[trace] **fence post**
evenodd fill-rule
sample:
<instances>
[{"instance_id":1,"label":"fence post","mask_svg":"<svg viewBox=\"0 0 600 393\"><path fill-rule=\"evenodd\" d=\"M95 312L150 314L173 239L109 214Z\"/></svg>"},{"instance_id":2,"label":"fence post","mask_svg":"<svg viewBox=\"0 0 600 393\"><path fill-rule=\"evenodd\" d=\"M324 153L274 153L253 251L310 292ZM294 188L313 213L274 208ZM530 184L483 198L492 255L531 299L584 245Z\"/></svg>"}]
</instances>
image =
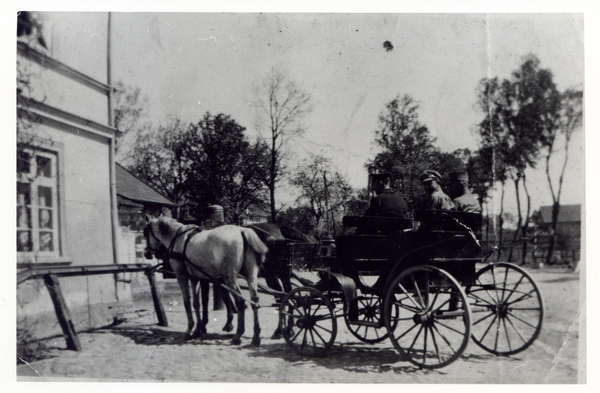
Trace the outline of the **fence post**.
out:
<instances>
[{"instance_id":1,"label":"fence post","mask_svg":"<svg viewBox=\"0 0 600 393\"><path fill-rule=\"evenodd\" d=\"M75 329L67 306L63 295L60 286L57 276L52 274L43 276L44 281L53 302L58 321L66 338L67 348L71 350L81 351L82 349L77 333Z\"/></svg>"},{"instance_id":2,"label":"fence post","mask_svg":"<svg viewBox=\"0 0 600 393\"><path fill-rule=\"evenodd\" d=\"M154 278L154 272L152 268L148 268L144 272L148 279L150 286L153 301L158 320L159 326L163 326L168 327L168 321L161 302L159 297L158 292Z\"/></svg>"}]
</instances>

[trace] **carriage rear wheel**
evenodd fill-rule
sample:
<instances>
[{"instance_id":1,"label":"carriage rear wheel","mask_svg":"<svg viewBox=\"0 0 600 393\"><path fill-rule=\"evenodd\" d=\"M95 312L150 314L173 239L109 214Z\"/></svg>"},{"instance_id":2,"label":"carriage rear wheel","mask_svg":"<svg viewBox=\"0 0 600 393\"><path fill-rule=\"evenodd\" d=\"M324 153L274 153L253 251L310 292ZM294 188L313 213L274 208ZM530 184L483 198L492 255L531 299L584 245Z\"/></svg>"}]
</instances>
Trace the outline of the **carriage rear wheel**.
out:
<instances>
[{"instance_id":1,"label":"carriage rear wheel","mask_svg":"<svg viewBox=\"0 0 600 393\"><path fill-rule=\"evenodd\" d=\"M350 321L349 312L344 301L344 319L349 330L355 337L364 342L372 344L380 342L388 338L388 334L381 315L381 305L382 301L379 296L371 295L364 295L351 300L356 304L357 312L356 319Z\"/></svg>"},{"instance_id":2,"label":"carriage rear wheel","mask_svg":"<svg viewBox=\"0 0 600 393\"><path fill-rule=\"evenodd\" d=\"M466 348L471 334L471 314L465 293L459 283L447 272L432 266L414 266L400 273L392 282L386 291L384 299L384 321L390 338L397 351L407 360L420 367L432 369L444 367L459 358Z\"/></svg>"},{"instance_id":3,"label":"carriage rear wheel","mask_svg":"<svg viewBox=\"0 0 600 393\"><path fill-rule=\"evenodd\" d=\"M537 286L529 274L520 267L507 263L495 263L482 268L477 274L475 284L466 290L474 317L472 332L472 337L475 343L485 350L496 355L506 356L518 353L526 349L533 343L540 333L544 314L542 298Z\"/></svg>"},{"instance_id":4,"label":"carriage rear wheel","mask_svg":"<svg viewBox=\"0 0 600 393\"><path fill-rule=\"evenodd\" d=\"M337 332L337 323L333 306L327 297L317 289L309 287L298 287L289 292L283 299L279 311L280 324L285 341L297 352L302 355L313 356L321 356L333 345Z\"/></svg>"}]
</instances>

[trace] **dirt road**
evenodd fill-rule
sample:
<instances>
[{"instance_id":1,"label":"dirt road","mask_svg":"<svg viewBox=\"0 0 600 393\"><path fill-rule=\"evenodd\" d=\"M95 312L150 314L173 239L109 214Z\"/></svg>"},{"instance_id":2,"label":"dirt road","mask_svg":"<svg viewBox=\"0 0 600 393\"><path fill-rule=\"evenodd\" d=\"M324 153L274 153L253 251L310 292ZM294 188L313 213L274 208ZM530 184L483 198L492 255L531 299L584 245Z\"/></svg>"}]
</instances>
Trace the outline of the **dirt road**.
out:
<instances>
[{"instance_id":1,"label":"dirt road","mask_svg":"<svg viewBox=\"0 0 600 393\"><path fill-rule=\"evenodd\" d=\"M230 334L221 333L225 315L223 311L211 312L211 321L208 327L209 335L202 342L198 340L185 341L182 336L186 326L185 314L175 280L169 280L163 291L163 301L169 321L169 327L159 327L148 295L140 293L125 315L128 320L117 326L79 334L84 350L79 352L68 351L62 338L50 343L52 358L16 367L17 381L150 381L304 383L393 383L530 384L571 384L585 382L585 369L579 363L585 355L585 345L580 338L579 304L586 304L580 300L580 274L556 269L531 269L530 272L539 286L545 302L545 317L541 335L528 350L509 358L499 358L470 343L462 357L447 367L437 370L422 370L401 359L388 341L374 345L359 342L348 330L342 319L338 319L338 333L335 345L324 358L305 358L294 353L283 340L269 339L277 324L276 308L262 306L260 313L262 345L257 347L250 344L252 314L247 310L247 330L241 346L230 346ZM262 305L272 304L272 297L263 294L260 301Z\"/></svg>"}]
</instances>

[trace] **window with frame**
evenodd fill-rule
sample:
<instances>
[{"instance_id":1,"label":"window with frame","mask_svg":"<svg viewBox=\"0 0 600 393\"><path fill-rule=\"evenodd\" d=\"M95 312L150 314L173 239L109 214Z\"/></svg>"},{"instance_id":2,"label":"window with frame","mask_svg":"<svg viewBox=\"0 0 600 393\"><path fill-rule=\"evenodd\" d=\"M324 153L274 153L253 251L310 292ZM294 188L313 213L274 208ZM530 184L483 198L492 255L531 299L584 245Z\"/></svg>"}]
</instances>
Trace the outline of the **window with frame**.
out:
<instances>
[{"instance_id":1,"label":"window with frame","mask_svg":"<svg viewBox=\"0 0 600 393\"><path fill-rule=\"evenodd\" d=\"M17 150L17 252L21 255L35 255L41 257L57 257L61 255L59 219L60 217L58 193L59 192L58 159L56 152L38 149L21 148Z\"/></svg>"}]
</instances>

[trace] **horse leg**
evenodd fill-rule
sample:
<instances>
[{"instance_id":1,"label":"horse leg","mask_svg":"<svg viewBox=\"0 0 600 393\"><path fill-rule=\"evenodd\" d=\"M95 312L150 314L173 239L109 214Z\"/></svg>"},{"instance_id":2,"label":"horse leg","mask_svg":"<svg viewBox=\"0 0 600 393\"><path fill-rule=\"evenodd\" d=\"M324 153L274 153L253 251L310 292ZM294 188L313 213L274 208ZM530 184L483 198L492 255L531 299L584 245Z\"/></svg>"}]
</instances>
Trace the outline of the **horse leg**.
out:
<instances>
[{"instance_id":1,"label":"horse leg","mask_svg":"<svg viewBox=\"0 0 600 393\"><path fill-rule=\"evenodd\" d=\"M200 291L203 290L202 284L199 279L193 278L195 279L191 279L192 284L193 302L196 318L197 324L196 322L196 327L191 337L194 338L201 338L204 333L206 333L206 326L204 322L200 317Z\"/></svg>"},{"instance_id":2,"label":"horse leg","mask_svg":"<svg viewBox=\"0 0 600 393\"><path fill-rule=\"evenodd\" d=\"M248 282L249 290L250 288L251 299L254 303L253 302L252 306L254 321L254 333L252 341L252 345L259 346L261 342L260 335L261 330L259 324L258 311L259 307L258 304L259 300L258 293L256 285L256 279L253 283Z\"/></svg>"},{"instance_id":3,"label":"horse leg","mask_svg":"<svg viewBox=\"0 0 600 393\"><path fill-rule=\"evenodd\" d=\"M189 277L185 271L185 266L180 262L174 259L170 259L170 263L176 275L177 280L181 290L185 309L188 322L188 328L184 336L186 340L192 338L192 331L194 327L194 321L192 313L191 305L190 292Z\"/></svg>"},{"instance_id":4,"label":"horse leg","mask_svg":"<svg viewBox=\"0 0 600 393\"><path fill-rule=\"evenodd\" d=\"M292 289L291 279L290 274L290 270L287 264L286 258L279 258L276 263L277 263L277 275L283 285L283 292L289 293ZM279 323L277 327L270 339L282 339L281 333L282 333ZM281 300L283 297L278 298Z\"/></svg>"},{"instance_id":5,"label":"horse leg","mask_svg":"<svg viewBox=\"0 0 600 393\"><path fill-rule=\"evenodd\" d=\"M231 341L232 345L241 345L241 337L245 331L245 309L246 307L244 299L240 298L241 297L237 297L235 302L237 307L238 320L237 329L235 334ZM237 293L240 294L239 287Z\"/></svg>"},{"instance_id":6,"label":"horse leg","mask_svg":"<svg viewBox=\"0 0 600 393\"><path fill-rule=\"evenodd\" d=\"M199 279L200 286L202 299L202 324L204 329L203 333L206 333L206 327L209 322L209 299L210 281L203 279Z\"/></svg>"},{"instance_id":7,"label":"horse leg","mask_svg":"<svg viewBox=\"0 0 600 393\"><path fill-rule=\"evenodd\" d=\"M220 288L218 289L222 291L222 298L226 308L227 316L227 320L225 325L222 331L229 332L233 330L233 316L235 309L235 305L228 291L224 291Z\"/></svg>"}]
</instances>

